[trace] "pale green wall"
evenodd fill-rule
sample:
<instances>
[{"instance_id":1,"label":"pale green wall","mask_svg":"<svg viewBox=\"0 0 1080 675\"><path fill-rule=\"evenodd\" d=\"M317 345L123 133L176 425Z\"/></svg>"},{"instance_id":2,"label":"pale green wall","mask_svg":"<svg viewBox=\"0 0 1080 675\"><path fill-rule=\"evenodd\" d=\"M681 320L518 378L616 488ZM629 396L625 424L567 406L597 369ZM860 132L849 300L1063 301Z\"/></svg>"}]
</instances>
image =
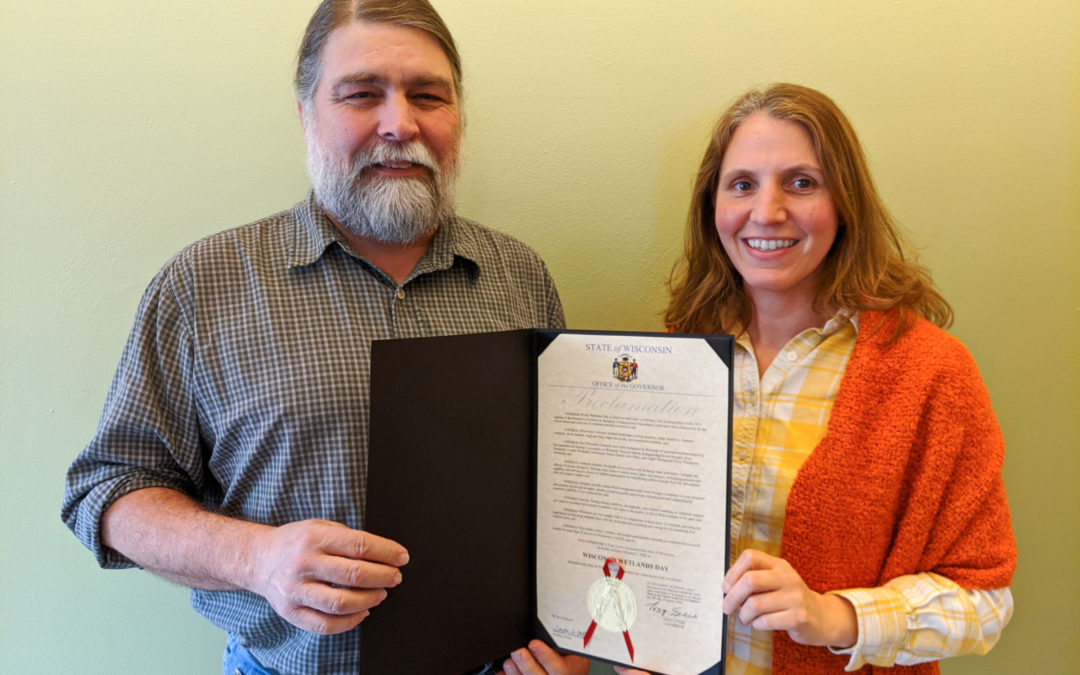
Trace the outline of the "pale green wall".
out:
<instances>
[{"instance_id":1,"label":"pale green wall","mask_svg":"<svg viewBox=\"0 0 1080 675\"><path fill-rule=\"evenodd\" d=\"M945 672L1042 673L1079 672L1080 462L1077 455L1080 294L1077 228L1080 224L1080 11L1075 0L962 2L871 0L733 2L716 0L435 0L462 46L467 70L469 132L461 211L532 242L552 266L573 328L655 329L665 300L662 283L680 243L688 191L712 119L733 97L751 85L786 79L821 88L841 103L862 135L883 195L919 245L958 317L955 329L980 362L1010 448L1005 471L1022 558L1015 581L1016 615L995 652L985 660L961 659ZM222 637L188 608L184 591L139 572L103 572L60 523L58 513L65 467L91 435L140 292L162 261L199 236L286 208L305 193L301 136L289 87L292 56L314 0L234 0L182 2L0 0L0 630L0 673L212 673L217 667Z\"/></svg>"}]
</instances>

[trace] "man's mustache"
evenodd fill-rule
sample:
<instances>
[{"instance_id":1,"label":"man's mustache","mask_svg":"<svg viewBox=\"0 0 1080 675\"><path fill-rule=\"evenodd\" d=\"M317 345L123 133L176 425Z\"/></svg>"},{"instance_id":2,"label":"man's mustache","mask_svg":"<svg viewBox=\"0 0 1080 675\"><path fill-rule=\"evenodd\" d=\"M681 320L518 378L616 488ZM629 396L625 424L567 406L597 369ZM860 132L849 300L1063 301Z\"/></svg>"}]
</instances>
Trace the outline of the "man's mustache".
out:
<instances>
[{"instance_id":1,"label":"man's mustache","mask_svg":"<svg viewBox=\"0 0 1080 675\"><path fill-rule=\"evenodd\" d=\"M407 143L380 143L357 154L353 161L354 173L373 166L385 166L399 168L403 168L409 165L415 165L424 166L437 177L440 172L439 165L428 149L421 142L414 141Z\"/></svg>"}]
</instances>

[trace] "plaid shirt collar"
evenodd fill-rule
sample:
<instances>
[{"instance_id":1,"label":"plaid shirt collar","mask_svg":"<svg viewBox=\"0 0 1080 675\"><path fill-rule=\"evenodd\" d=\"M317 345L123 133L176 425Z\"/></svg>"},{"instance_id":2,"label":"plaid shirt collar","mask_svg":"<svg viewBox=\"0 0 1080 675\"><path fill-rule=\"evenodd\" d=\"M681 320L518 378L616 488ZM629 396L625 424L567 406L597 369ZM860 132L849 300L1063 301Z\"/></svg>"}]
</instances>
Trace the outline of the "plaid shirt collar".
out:
<instances>
[{"instance_id":1,"label":"plaid shirt collar","mask_svg":"<svg viewBox=\"0 0 1080 675\"><path fill-rule=\"evenodd\" d=\"M838 331L846 325L851 323L857 335L859 327L859 313L841 308L822 328L812 327L805 330L800 333L817 344ZM736 344L752 352L752 346L748 330L739 325L733 333L736 337Z\"/></svg>"},{"instance_id":2,"label":"plaid shirt collar","mask_svg":"<svg viewBox=\"0 0 1080 675\"><path fill-rule=\"evenodd\" d=\"M309 191L308 197L293 208L301 227L297 227L287 255L289 268L303 267L314 264L323 256L331 245L336 244L355 258L369 262L362 256L357 254L322 208L316 202L313 191ZM439 227L430 247L406 281L427 273L451 268L458 259L467 263L474 278L478 271L479 250L474 231L465 225L458 216L453 216Z\"/></svg>"}]
</instances>

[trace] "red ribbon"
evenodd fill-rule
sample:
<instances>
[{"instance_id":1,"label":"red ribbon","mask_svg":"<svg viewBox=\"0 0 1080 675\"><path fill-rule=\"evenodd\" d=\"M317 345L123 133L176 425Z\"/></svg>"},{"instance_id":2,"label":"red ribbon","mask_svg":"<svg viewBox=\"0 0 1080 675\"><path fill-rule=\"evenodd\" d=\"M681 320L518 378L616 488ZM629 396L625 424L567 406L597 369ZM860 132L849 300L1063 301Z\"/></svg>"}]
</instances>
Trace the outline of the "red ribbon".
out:
<instances>
[{"instance_id":1,"label":"red ribbon","mask_svg":"<svg viewBox=\"0 0 1080 675\"><path fill-rule=\"evenodd\" d=\"M611 577L610 567L614 565L617 570L615 579L620 580L624 577L624 569L619 561L613 558L607 558L603 566L603 570L605 577ZM584 643L583 647L587 647L597 626L595 618L590 624L584 636ZM628 630L624 630L623 635L631 661L634 662L634 650Z\"/></svg>"}]
</instances>

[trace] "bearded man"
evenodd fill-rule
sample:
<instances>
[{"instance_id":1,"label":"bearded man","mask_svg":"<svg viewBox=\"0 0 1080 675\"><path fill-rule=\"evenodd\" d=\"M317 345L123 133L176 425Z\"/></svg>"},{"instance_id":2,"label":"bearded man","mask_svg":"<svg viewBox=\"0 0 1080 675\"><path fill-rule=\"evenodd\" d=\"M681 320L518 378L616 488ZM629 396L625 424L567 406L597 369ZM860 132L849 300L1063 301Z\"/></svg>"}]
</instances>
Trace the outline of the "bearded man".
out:
<instances>
[{"instance_id":1,"label":"bearded man","mask_svg":"<svg viewBox=\"0 0 1080 675\"><path fill-rule=\"evenodd\" d=\"M369 347L374 339L564 326L560 299L543 262L530 247L454 214L454 197L462 133L460 60L453 39L439 16L425 0L325 0L316 11L302 40L295 91L307 148L312 193L288 211L203 239L180 252L161 269L144 294L95 436L70 467L61 517L105 568L141 567L191 588L194 609L228 633L224 673L356 673L360 643L358 625L401 579L409 554L401 544L363 531L368 441ZM515 655L527 671L555 655L541 646Z\"/></svg>"}]
</instances>

